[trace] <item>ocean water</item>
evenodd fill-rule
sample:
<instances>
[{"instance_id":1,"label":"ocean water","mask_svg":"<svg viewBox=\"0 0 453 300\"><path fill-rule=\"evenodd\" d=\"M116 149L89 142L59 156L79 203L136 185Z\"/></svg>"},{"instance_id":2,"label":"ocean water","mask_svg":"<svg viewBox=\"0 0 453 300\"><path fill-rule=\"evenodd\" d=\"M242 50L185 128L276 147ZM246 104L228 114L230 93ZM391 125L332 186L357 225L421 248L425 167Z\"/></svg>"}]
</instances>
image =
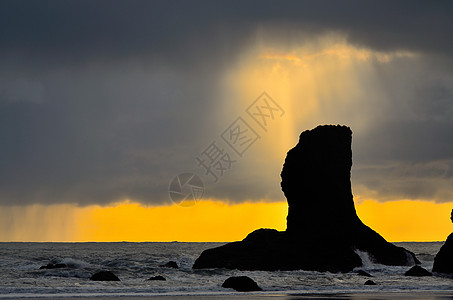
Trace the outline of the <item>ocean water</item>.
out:
<instances>
[{"instance_id":1,"label":"ocean water","mask_svg":"<svg viewBox=\"0 0 453 300\"><path fill-rule=\"evenodd\" d=\"M453 280L447 276L420 277L407 277L403 275L410 267L392 267L374 264L365 253L360 253L364 266L360 268L373 275L377 286L365 286L364 282L370 279L353 273L341 274L301 271L278 271L274 272L226 270L222 269L208 270L191 270L195 260L203 250L221 245L224 243L183 243L179 242L165 243L125 243L0 243L0 298L37 297L49 298L58 297L106 296L200 295L223 295L238 294L232 290L220 287L224 280L233 275L246 275L254 279L263 290L264 294L313 294L380 292L453 292ZM441 246L441 242L394 243L414 252L422 263L422 267L431 271L434 257ZM120 278L121 282L97 282L89 280L90 276L98 270L110 270ZM68 268L54 269L38 269L49 263L64 263ZM158 267L171 260L176 261L181 268L175 269ZM168 281L146 281L150 276L163 275Z\"/></svg>"}]
</instances>

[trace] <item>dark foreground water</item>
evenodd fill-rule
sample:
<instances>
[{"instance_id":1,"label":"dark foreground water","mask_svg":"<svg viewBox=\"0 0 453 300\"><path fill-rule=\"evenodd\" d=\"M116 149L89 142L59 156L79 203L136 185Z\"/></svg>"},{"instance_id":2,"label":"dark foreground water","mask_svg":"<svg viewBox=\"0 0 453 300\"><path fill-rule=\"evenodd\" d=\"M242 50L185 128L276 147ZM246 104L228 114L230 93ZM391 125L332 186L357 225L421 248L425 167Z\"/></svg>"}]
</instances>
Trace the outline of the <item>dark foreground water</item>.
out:
<instances>
[{"instance_id":1,"label":"dark foreground water","mask_svg":"<svg viewBox=\"0 0 453 300\"><path fill-rule=\"evenodd\" d=\"M174 243L0 243L0 298L42 297L46 298L87 297L138 297L176 296L231 297L239 294L231 290L220 287L224 280L232 275L246 275L252 278L263 288L263 292L246 294L250 297L268 296L269 297L285 295L288 299L297 299L301 296L320 295L335 297L342 295L353 294L357 296L347 299L361 299L359 295L384 295L391 292L392 297L409 293L416 295L442 294L453 295L453 279L439 276L417 278L403 276L408 267L391 267L373 264L365 253L360 253L364 265L361 269L373 274L377 286L365 286L364 282L369 279L353 273L338 274L302 271L279 271L275 272L226 270L191 270L193 262L203 250L221 245L223 243ZM394 243L414 252L422 263L423 267L431 271L434 257L443 243L437 242L428 243ZM121 282L90 282L89 277L98 270L110 270L120 278ZM49 263L64 263L68 268L56 269L38 269ZM181 268L173 269L158 267L170 260L176 261ZM150 276L163 275L168 281L146 281Z\"/></svg>"}]
</instances>

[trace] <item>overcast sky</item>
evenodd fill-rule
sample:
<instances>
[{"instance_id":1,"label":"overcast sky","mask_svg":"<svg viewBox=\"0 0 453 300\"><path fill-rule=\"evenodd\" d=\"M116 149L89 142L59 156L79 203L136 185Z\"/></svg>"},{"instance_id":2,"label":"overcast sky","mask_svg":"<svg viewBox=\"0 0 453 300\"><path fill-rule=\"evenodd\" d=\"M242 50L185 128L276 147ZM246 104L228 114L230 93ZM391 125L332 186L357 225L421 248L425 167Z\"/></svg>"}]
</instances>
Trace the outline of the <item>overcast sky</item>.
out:
<instances>
[{"instance_id":1,"label":"overcast sky","mask_svg":"<svg viewBox=\"0 0 453 300\"><path fill-rule=\"evenodd\" d=\"M286 120L292 119L295 128L294 145L300 132L320 124L339 123L350 126L353 131L353 179L354 195L380 200L421 199L443 202L453 200L453 1L92 1L14 1L0 1L0 204L45 203L105 204L126 199L149 204L170 204L167 191L170 180L181 172L197 172L206 184L206 196L234 202L265 199L277 201L284 199L279 187L279 175L286 151L263 167L269 142L281 133L255 128L260 138L243 157L231 155L237 161L232 169L215 183L197 165L196 157L234 121L255 99L244 95L243 107L229 105L230 97L238 97L238 91L225 91L225 78L245 62L256 49L273 49L277 52L300 53L293 49L310 49L323 52L328 45L319 42L333 36L349 48L376 53L377 58L352 68L354 83L360 92L347 101L339 101L338 94L326 93L316 99L317 113L305 119L299 109L305 100L295 92L290 98L292 108L284 107ZM335 79L322 82L326 91L334 89ZM265 91L272 96L280 93L264 86L254 97Z\"/></svg>"}]
</instances>

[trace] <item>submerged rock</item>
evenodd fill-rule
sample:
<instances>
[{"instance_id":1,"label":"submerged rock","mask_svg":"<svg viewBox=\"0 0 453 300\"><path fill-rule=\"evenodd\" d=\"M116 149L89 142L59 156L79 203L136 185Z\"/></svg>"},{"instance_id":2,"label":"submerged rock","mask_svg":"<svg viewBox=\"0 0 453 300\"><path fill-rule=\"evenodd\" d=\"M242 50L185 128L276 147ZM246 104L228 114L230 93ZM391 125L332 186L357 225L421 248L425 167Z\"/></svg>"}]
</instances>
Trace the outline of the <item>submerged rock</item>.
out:
<instances>
[{"instance_id":1,"label":"submerged rock","mask_svg":"<svg viewBox=\"0 0 453 300\"><path fill-rule=\"evenodd\" d=\"M414 276L418 277L427 276L432 276L432 273L428 271L420 266L416 265L417 266L414 266L403 275L408 276Z\"/></svg>"},{"instance_id":2,"label":"submerged rock","mask_svg":"<svg viewBox=\"0 0 453 300\"><path fill-rule=\"evenodd\" d=\"M373 277L372 275L367 272L363 270L358 270L357 273L358 275L368 277Z\"/></svg>"},{"instance_id":3,"label":"submerged rock","mask_svg":"<svg viewBox=\"0 0 453 300\"><path fill-rule=\"evenodd\" d=\"M50 263L44 266L42 266L38 269L52 269L63 268L67 268L67 265L62 263L58 263L54 264Z\"/></svg>"},{"instance_id":4,"label":"submerged rock","mask_svg":"<svg viewBox=\"0 0 453 300\"><path fill-rule=\"evenodd\" d=\"M110 271L100 271L98 272L97 272L90 277L90 280L97 281L120 281L120 280L115 274Z\"/></svg>"},{"instance_id":5,"label":"submerged rock","mask_svg":"<svg viewBox=\"0 0 453 300\"><path fill-rule=\"evenodd\" d=\"M170 261L165 264L159 266L161 267L170 268L178 269L179 268L178 264L174 261Z\"/></svg>"},{"instance_id":6,"label":"submerged rock","mask_svg":"<svg viewBox=\"0 0 453 300\"><path fill-rule=\"evenodd\" d=\"M349 272L363 264L355 250L366 251L374 262L386 265L413 265L418 261L413 253L389 243L381 236L363 223L358 217L355 210L351 188L350 175L352 163L352 133L348 126L319 126L315 129L302 132L298 144L288 152L281 174L282 179L281 186L288 202L287 230L282 232L271 229L259 229L249 234L243 241L230 243L216 248L205 250L195 262L193 269L210 268L221 268L245 270L309 270L339 272Z\"/></svg>"},{"instance_id":7,"label":"submerged rock","mask_svg":"<svg viewBox=\"0 0 453 300\"><path fill-rule=\"evenodd\" d=\"M249 277L245 276L238 276L234 277L230 277L227 279L225 281L222 285L222 287L227 288L232 288L236 290L237 291L243 292L256 291L262 291L262 290L257 284L254 280Z\"/></svg>"},{"instance_id":8,"label":"submerged rock","mask_svg":"<svg viewBox=\"0 0 453 300\"><path fill-rule=\"evenodd\" d=\"M146 280L153 281L166 281L166 278L160 275L156 275L158 276L154 276Z\"/></svg>"},{"instance_id":9,"label":"submerged rock","mask_svg":"<svg viewBox=\"0 0 453 300\"><path fill-rule=\"evenodd\" d=\"M365 285L376 285L376 283L375 282L371 280L367 280L364 284Z\"/></svg>"}]
</instances>

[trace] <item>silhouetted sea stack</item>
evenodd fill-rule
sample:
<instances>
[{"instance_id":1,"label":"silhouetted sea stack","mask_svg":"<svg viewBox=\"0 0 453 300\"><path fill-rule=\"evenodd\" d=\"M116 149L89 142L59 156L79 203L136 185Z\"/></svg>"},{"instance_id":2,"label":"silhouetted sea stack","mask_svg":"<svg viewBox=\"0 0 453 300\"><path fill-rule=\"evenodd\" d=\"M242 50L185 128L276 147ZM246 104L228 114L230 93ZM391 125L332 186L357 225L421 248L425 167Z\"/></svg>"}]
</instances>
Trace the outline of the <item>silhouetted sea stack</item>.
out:
<instances>
[{"instance_id":1,"label":"silhouetted sea stack","mask_svg":"<svg viewBox=\"0 0 453 300\"><path fill-rule=\"evenodd\" d=\"M216 248L205 250L195 262L193 269L210 268L221 268L245 270L309 270L339 272L347 272L363 264L356 250L367 252L374 262L386 265L413 265L418 262L413 253L387 242L384 238L361 222L356 213L351 189L350 174L352 163L352 132L349 127L326 125L302 132L297 145L287 153L281 176L282 180L281 185L289 205L286 232L281 232L271 229L259 229L249 234L243 241L230 243Z\"/></svg>"}]
</instances>

